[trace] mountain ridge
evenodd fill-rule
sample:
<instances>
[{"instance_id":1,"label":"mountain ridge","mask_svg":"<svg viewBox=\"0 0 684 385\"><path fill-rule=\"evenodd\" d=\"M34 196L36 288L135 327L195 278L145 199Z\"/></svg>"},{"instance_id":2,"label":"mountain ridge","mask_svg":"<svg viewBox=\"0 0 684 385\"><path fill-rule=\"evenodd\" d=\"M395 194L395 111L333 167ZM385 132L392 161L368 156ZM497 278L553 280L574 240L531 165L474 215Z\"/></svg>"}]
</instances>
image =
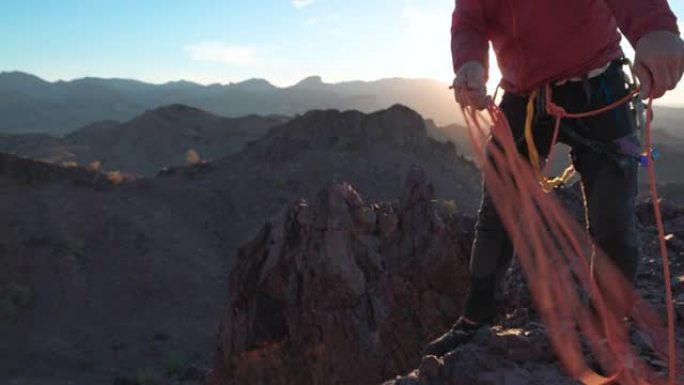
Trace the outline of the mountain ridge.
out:
<instances>
[{"instance_id":1,"label":"mountain ridge","mask_svg":"<svg viewBox=\"0 0 684 385\"><path fill-rule=\"evenodd\" d=\"M294 84L283 87L277 86L262 78L253 78L225 84L215 83L207 85L181 80L155 84L132 79L90 77L49 82L27 72L0 72L0 114L4 118L0 123L0 133L46 133L61 135L95 121L108 120L128 120L148 109L171 104L183 104L192 105L218 115L233 117L251 114L292 116L314 109L354 109L367 113L387 108L396 103L407 105L440 126L463 122L446 82L423 78L386 78L369 81L356 80L327 83L318 75L307 77ZM678 127L684 127L684 108L656 106L654 127L664 128L678 135Z\"/></svg>"},{"instance_id":2,"label":"mountain ridge","mask_svg":"<svg viewBox=\"0 0 684 385\"><path fill-rule=\"evenodd\" d=\"M218 115L233 117L251 114L266 115L276 114L292 116L313 109L356 109L366 113L386 108L397 103L405 104L428 118L437 115L436 120L451 120L442 113L452 106L453 101L445 84L427 79L382 79L374 81L350 81L326 84L320 76L307 77L289 87L278 87L263 79L255 78L233 83L204 85L183 81L152 84L131 79L86 77L67 81L49 82L33 75L21 72L2 72L0 76L0 92L8 95L0 100L0 113L4 118L0 123L0 133L49 133L55 135L63 135L75 129L96 121L109 120L128 120L148 109L170 104L184 104L193 105Z\"/></svg>"}]
</instances>

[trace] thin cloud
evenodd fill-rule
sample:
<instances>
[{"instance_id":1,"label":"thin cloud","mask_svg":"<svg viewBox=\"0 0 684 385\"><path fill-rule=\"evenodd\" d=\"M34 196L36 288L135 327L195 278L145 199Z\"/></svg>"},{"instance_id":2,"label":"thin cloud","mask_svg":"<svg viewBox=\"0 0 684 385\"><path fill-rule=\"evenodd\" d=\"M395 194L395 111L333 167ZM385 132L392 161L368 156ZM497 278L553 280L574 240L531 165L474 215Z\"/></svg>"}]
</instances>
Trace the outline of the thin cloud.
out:
<instances>
[{"instance_id":1,"label":"thin cloud","mask_svg":"<svg viewBox=\"0 0 684 385\"><path fill-rule=\"evenodd\" d=\"M313 0L293 0L292 3L292 4L295 8L300 9L305 7L313 3L315 1Z\"/></svg>"},{"instance_id":2,"label":"thin cloud","mask_svg":"<svg viewBox=\"0 0 684 385\"><path fill-rule=\"evenodd\" d=\"M314 25L318 23L318 19L315 17L311 17L305 21L304 24L306 26L310 26Z\"/></svg>"},{"instance_id":3,"label":"thin cloud","mask_svg":"<svg viewBox=\"0 0 684 385\"><path fill-rule=\"evenodd\" d=\"M250 64L254 61L257 51L254 47L231 45L218 41L206 41L186 46L185 50L193 60L216 62L227 64L242 65Z\"/></svg>"},{"instance_id":4,"label":"thin cloud","mask_svg":"<svg viewBox=\"0 0 684 385\"><path fill-rule=\"evenodd\" d=\"M439 30L446 19L443 14L439 13L434 10L425 9L413 1L406 1L402 9L402 15L407 22L407 27L410 32L415 33L429 34Z\"/></svg>"}]
</instances>

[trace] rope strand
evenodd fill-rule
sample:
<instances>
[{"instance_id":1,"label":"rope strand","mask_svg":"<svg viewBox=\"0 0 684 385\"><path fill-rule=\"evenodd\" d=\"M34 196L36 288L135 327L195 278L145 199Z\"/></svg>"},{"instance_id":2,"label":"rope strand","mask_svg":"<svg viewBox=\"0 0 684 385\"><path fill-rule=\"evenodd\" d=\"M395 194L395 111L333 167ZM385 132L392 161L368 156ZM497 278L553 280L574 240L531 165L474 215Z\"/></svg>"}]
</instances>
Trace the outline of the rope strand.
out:
<instances>
[{"instance_id":1,"label":"rope strand","mask_svg":"<svg viewBox=\"0 0 684 385\"><path fill-rule=\"evenodd\" d=\"M658 333L654 321L658 319L657 315L638 294L631 283L611 264L601 268L595 280L591 275L589 244L584 232L554 198L538 187L538 171L519 155L507 121L503 113L492 103L487 109L492 126L489 131L498 145L484 149L487 131L482 126L483 116L473 108L461 107L478 163L482 166L485 183L493 198L497 210L518 254L519 260L527 276L531 294L549 331L549 337L561 361L570 374L587 385L607 385L619 380L621 384L664 384L663 380L632 350L622 315L630 313L625 298L634 298L641 305L632 312L636 325L647 334ZM653 161L649 161L649 175L660 244L668 309L668 345L666 349L658 344L651 347L660 357L668 357L669 367L668 384L676 385L676 352L669 264L656 188ZM585 336L602 366L614 374L607 377L597 374L586 364L580 343L580 335ZM574 115L584 117L602 113L625 102L635 95L634 89L627 97L601 109ZM593 311L579 300L576 283L586 292L592 293ZM652 108L652 99L648 105L648 120L645 128L647 145L651 157L650 135ZM601 250L597 249L595 258L608 259Z\"/></svg>"}]
</instances>

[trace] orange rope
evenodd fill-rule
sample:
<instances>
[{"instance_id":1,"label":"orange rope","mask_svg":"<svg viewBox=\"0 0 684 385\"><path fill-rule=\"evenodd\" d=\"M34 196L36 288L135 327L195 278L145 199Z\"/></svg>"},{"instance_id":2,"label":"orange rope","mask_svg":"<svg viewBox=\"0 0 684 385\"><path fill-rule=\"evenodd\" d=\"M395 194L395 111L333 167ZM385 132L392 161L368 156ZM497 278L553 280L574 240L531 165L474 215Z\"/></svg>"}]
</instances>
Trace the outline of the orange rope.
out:
<instances>
[{"instance_id":1,"label":"orange rope","mask_svg":"<svg viewBox=\"0 0 684 385\"><path fill-rule=\"evenodd\" d=\"M575 119L590 117L609 111L620 106L630 101L637 93L639 90L636 86L623 98L611 104L595 110L578 113L569 113L564 108L553 103L550 85L546 85L546 105L547 113L559 119L566 118L577 118Z\"/></svg>"},{"instance_id":2,"label":"orange rope","mask_svg":"<svg viewBox=\"0 0 684 385\"><path fill-rule=\"evenodd\" d=\"M625 313L625 304L630 295L639 298L632 285L611 267L601 271L601 282L608 283L608 293L618 299L608 303L591 276L586 257L586 249L579 235L582 231L569 220L569 215L562 210L557 202L534 186L535 177L528 163L522 160L510 135L510 128L503 113L492 102L487 110L493 125L491 132L502 144L502 148L485 152L483 144L487 136L480 124L483 119L482 115L470 107L462 108L471 142L485 174L485 181L493 197L500 197L495 203L519 254L521 264L530 278L528 282L538 307L551 332L549 336L568 371L586 385L606 385L618 380L626 384L662 383L630 349L625 326L617 315ZM674 333L674 319L668 257L664 239L664 232L655 183L652 159L649 163L649 173L663 262L668 309L668 331L669 385L676 385L676 351ZM567 321L573 319L587 337L605 368L614 374L609 377L600 376L587 367L580 349L576 332L567 329ZM567 263L584 287L591 291L600 318L595 319L580 303L569 271L558 268L562 262ZM658 318L653 310L644 305L633 316L639 327L647 333L657 333L655 322ZM587 117L607 111L624 103L637 93L635 89L624 98L599 110L570 115L559 107L547 103L560 121L560 117ZM653 100L648 103L648 121L646 127L646 145L651 158L650 128ZM581 257L564 260L553 255L575 254ZM652 347L661 357L666 355L662 346L656 345ZM524 225L517 222L523 212ZM602 346L601 336L606 339Z\"/></svg>"},{"instance_id":3,"label":"orange rope","mask_svg":"<svg viewBox=\"0 0 684 385\"><path fill-rule=\"evenodd\" d=\"M548 178L544 175L544 171L541 166L541 160L536 145L533 132L534 103L537 96L538 92L534 91L528 98L526 118L525 120L524 135L528 150L529 159L538 180L545 192L549 192L567 182L574 174L574 169L572 165L565 170L560 177ZM557 118L555 127L547 159L551 159L551 155L555 147L555 144L558 137L561 119ZM544 169L548 168L548 161Z\"/></svg>"},{"instance_id":4,"label":"orange rope","mask_svg":"<svg viewBox=\"0 0 684 385\"><path fill-rule=\"evenodd\" d=\"M676 356L674 322L673 302L671 286L671 278L669 266L669 259L665 239L664 228L656 184L651 142L652 104L654 98L650 97L648 102L645 132L649 178L649 183L653 204L659 239L659 244L662 262L665 285L667 307L669 371L669 380L672 385L675 385L676 377ZM611 110L618 107L623 104L629 102L638 93L639 89L635 87L623 98L607 106L591 111L579 113L569 113L563 108L552 102L551 92L551 88L548 84L546 87L546 104L548 113L556 117L556 126L554 132L554 136L549 153L551 154L555 145L561 118L582 118L591 117Z\"/></svg>"}]
</instances>

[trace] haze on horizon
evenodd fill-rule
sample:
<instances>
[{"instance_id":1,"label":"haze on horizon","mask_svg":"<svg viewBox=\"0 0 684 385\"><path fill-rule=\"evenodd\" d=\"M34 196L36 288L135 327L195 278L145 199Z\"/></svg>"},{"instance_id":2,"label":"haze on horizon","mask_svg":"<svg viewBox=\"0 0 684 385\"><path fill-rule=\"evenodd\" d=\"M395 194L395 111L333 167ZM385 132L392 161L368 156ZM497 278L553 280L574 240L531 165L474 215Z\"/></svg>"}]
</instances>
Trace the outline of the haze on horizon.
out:
<instances>
[{"instance_id":1,"label":"haze on horizon","mask_svg":"<svg viewBox=\"0 0 684 385\"><path fill-rule=\"evenodd\" d=\"M46 2L35 0L5 0L0 20L0 71L23 71L51 81L91 77L134 79L154 83L183 80L204 84L237 82L252 78L263 78L278 86L289 86L308 76L319 75L326 82L381 79L394 77L435 79L449 84L453 76L449 48L449 29L454 1L436 0L375 0L371 2L355 0L264 0L259 2L208 0L190 2L153 0L67 0ZM659 104L684 106L684 84L659 100ZM684 0L669 1L676 15L684 21ZM500 76L494 67L489 86L494 88ZM623 40L626 53L633 57L631 47Z\"/></svg>"}]
</instances>

